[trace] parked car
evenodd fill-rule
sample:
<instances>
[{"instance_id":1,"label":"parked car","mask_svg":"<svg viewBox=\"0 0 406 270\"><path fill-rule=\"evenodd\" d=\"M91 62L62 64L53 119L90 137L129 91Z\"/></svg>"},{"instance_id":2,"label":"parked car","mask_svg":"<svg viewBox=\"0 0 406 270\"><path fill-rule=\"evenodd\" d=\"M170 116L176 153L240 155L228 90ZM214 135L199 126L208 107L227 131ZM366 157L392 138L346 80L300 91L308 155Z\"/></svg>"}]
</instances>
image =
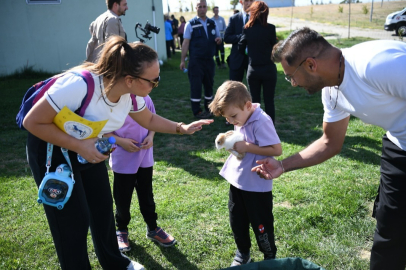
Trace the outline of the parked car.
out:
<instances>
[{"instance_id":1,"label":"parked car","mask_svg":"<svg viewBox=\"0 0 406 270\"><path fill-rule=\"evenodd\" d=\"M384 30L391 31L395 30L396 35L399 35L406 36L406 8L403 9L403 10L392 13L387 16L386 21L384 26Z\"/></svg>"}]
</instances>

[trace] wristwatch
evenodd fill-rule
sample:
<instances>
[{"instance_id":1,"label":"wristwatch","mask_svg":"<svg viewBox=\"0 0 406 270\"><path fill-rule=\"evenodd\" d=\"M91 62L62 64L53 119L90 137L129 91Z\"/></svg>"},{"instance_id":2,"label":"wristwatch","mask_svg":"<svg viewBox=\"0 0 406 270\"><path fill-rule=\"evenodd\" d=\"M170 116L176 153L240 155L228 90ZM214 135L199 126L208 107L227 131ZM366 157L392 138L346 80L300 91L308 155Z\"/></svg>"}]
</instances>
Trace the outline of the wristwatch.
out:
<instances>
[{"instance_id":1,"label":"wristwatch","mask_svg":"<svg viewBox=\"0 0 406 270\"><path fill-rule=\"evenodd\" d=\"M183 133L181 133L180 128L183 124L184 126L184 123L183 122L179 122L178 124L177 122L176 129L176 133L180 135L183 135Z\"/></svg>"}]
</instances>

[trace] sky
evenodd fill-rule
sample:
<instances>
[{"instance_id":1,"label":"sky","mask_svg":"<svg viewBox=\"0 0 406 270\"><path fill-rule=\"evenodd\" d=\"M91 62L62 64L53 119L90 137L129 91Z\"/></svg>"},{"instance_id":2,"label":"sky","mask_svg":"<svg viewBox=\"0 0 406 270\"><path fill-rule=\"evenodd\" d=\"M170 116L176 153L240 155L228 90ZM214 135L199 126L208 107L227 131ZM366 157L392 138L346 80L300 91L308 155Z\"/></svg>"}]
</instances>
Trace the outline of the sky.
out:
<instances>
[{"instance_id":1,"label":"sky","mask_svg":"<svg viewBox=\"0 0 406 270\"><path fill-rule=\"evenodd\" d=\"M166 0L162 0L164 13L168 13L168 4L170 7L171 11L179 11L179 2L181 1L183 3L183 7L187 6L190 11L191 3L191 2L195 3L195 0ZM229 4L231 0L207 0L208 5L209 5L213 2L218 6L220 10L229 10L233 7ZM302 6L311 5L311 1L309 0L295 0L295 6ZM324 4L330 3L337 4L341 2L343 0L323 0ZM370 3L372 0L364 0L360 0L361 2L366 3ZM382 0L373 0L374 1L374 3L381 3ZM236 7L236 9L241 9L241 5L239 3ZM314 4L318 1L320 4L321 0L313 0ZM385 2L389 0L384 0Z\"/></svg>"}]
</instances>

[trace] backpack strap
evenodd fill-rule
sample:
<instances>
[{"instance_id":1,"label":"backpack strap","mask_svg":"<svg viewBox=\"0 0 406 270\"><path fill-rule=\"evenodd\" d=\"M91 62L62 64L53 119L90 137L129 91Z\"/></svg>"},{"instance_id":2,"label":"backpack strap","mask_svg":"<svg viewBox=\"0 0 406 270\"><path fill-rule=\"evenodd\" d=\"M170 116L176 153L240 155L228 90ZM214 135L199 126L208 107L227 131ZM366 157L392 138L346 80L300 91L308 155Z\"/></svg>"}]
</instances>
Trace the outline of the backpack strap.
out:
<instances>
[{"instance_id":1,"label":"backpack strap","mask_svg":"<svg viewBox=\"0 0 406 270\"><path fill-rule=\"evenodd\" d=\"M75 112L82 117L83 117L85 111L90 103L91 100L94 93L94 90L95 86L93 77L90 72L86 70L82 70L79 74L79 72L72 71L69 73L72 73L76 75L76 76L80 76L85 82L87 85L87 92L82 102L80 107ZM55 76L45 84L38 94L37 94L32 103L34 105L47 91L55 82L55 81L61 77L62 76ZM38 88L42 86L41 84Z\"/></svg>"},{"instance_id":2,"label":"backpack strap","mask_svg":"<svg viewBox=\"0 0 406 270\"><path fill-rule=\"evenodd\" d=\"M136 96L134 94L130 94L132 101L133 107L133 111L138 111L138 104L136 100Z\"/></svg>"},{"instance_id":3,"label":"backpack strap","mask_svg":"<svg viewBox=\"0 0 406 270\"><path fill-rule=\"evenodd\" d=\"M82 102L80 108L76 111L82 118L84 115L85 111L90 103L93 95L95 86L93 77L90 72L86 70L83 70L79 73L75 72L71 72L74 74L83 78L87 85L87 92L85 97Z\"/></svg>"}]
</instances>

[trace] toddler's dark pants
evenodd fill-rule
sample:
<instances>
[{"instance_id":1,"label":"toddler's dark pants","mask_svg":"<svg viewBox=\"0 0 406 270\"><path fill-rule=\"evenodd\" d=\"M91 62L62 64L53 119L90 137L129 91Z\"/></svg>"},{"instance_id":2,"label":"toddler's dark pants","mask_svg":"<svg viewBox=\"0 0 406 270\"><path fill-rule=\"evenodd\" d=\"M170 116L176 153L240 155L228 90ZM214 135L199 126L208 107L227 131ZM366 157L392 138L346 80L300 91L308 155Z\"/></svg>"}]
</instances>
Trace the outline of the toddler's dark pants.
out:
<instances>
[{"instance_id":1,"label":"toddler's dark pants","mask_svg":"<svg viewBox=\"0 0 406 270\"><path fill-rule=\"evenodd\" d=\"M131 203L134 187L137 193L140 210L147 225L149 230L154 230L157 226L157 214L155 211L155 204L153 194L152 178L153 174L153 167L143 168L139 167L137 174L123 174L114 172L113 194L116 206L116 212L115 214L117 230L128 230L128 225L131 219L130 210Z\"/></svg>"},{"instance_id":2,"label":"toddler's dark pants","mask_svg":"<svg viewBox=\"0 0 406 270\"><path fill-rule=\"evenodd\" d=\"M230 185L229 196L229 212L230 224L238 250L242 253L249 253L250 251L251 243L249 229L250 224L254 232L260 252L264 253L264 259L274 259L276 256L277 249L275 245L274 232L273 202L272 191L266 192L252 192L240 190L232 185Z\"/></svg>"}]
</instances>

